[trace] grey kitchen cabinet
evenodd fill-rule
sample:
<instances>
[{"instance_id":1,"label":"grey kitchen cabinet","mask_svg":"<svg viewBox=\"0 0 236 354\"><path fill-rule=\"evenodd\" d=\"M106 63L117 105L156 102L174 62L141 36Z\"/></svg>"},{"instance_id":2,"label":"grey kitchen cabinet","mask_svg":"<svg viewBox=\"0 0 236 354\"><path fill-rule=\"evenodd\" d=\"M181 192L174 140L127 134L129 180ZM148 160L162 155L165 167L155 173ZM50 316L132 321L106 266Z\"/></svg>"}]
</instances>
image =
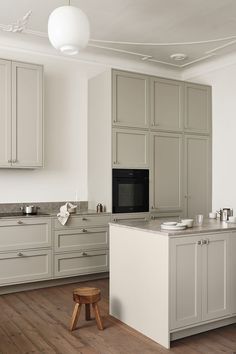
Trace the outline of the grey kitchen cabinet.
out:
<instances>
[{"instance_id":1,"label":"grey kitchen cabinet","mask_svg":"<svg viewBox=\"0 0 236 354\"><path fill-rule=\"evenodd\" d=\"M54 277L70 277L78 275L87 274L107 272L109 271L109 234L108 223L110 220L110 215L84 215L72 216L66 225L62 226L57 219L54 219L53 236L54 234Z\"/></svg>"},{"instance_id":2,"label":"grey kitchen cabinet","mask_svg":"<svg viewBox=\"0 0 236 354\"><path fill-rule=\"evenodd\" d=\"M209 134L211 131L211 88L208 86L190 83L185 83L185 113L184 111L185 118L185 122L184 126L185 130L189 132L204 133Z\"/></svg>"},{"instance_id":3,"label":"grey kitchen cabinet","mask_svg":"<svg viewBox=\"0 0 236 354\"><path fill-rule=\"evenodd\" d=\"M229 248L230 237L229 233L220 233L218 234L207 234L177 238L170 241L170 253L171 297L170 301L171 307L171 329L184 327L205 321L217 319L231 314L230 303L230 246Z\"/></svg>"},{"instance_id":4,"label":"grey kitchen cabinet","mask_svg":"<svg viewBox=\"0 0 236 354\"><path fill-rule=\"evenodd\" d=\"M113 125L118 126L130 127L137 128L149 128L149 77L141 74L139 74L122 71L113 70L112 75L112 112Z\"/></svg>"},{"instance_id":5,"label":"grey kitchen cabinet","mask_svg":"<svg viewBox=\"0 0 236 354\"><path fill-rule=\"evenodd\" d=\"M7 167L10 165L11 153L11 138L10 140L11 134L11 62L6 60L0 60L0 167Z\"/></svg>"},{"instance_id":6,"label":"grey kitchen cabinet","mask_svg":"<svg viewBox=\"0 0 236 354\"><path fill-rule=\"evenodd\" d=\"M155 133L151 133L151 150L152 158L151 167L152 175L151 173L150 194L150 203L152 211L182 211L183 207L183 188L182 184L183 176L183 153L182 134L172 133L157 132Z\"/></svg>"},{"instance_id":7,"label":"grey kitchen cabinet","mask_svg":"<svg viewBox=\"0 0 236 354\"><path fill-rule=\"evenodd\" d=\"M152 77L151 80L151 88L150 92L151 100L151 129L165 130L180 131L183 129L183 116L184 106L183 102L184 92L184 86L183 82L179 81L160 78Z\"/></svg>"},{"instance_id":8,"label":"grey kitchen cabinet","mask_svg":"<svg viewBox=\"0 0 236 354\"><path fill-rule=\"evenodd\" d=\"M0 61L0 68L1 82L0 87L2 104L0 113L1 137L0 167L11 168L37 168L43 166L43 67L40 65L8 61Z\"/></svg>"},{"instance_id":9,"label":"grey kitchen cabinet","mask_svg":"<svg viewBox=\"0 0 236 354\"><path fill-rule=\"evenodd\" d=\"M0 219L0 285L3 286L21 283L25 283L49 279L53 277L52 264L53 259L52 256L51 219L51 218L38 217L22 218L18 218Z\"/></svg>"},{"instance_id":10,"label":"grey kitchen cabinet","mask_svg":"<svg viewBox=\"0 0 236 354\"><path fill-rule=\"evenodd\" d=\"M185 145L184 149L185 161L185 184L184 196L185 200L185 216L194 217L198 214L202 214L208 217L208 214L211 210L211 197L212 193L211 188L211 170L212 166L211 159L211 139L209 136L193 135L187 134L185 137Z\"/></svg>"},{"instance_id":11,"label":"grey kitchen cabinet","mask_svg":"<svg viewBox=\"0 0 236 354\"><path fill-rule=\"evenodd\" d=\"M149 133L146 131L131 129L119 129L115 128L113 131L113 168L149 168Z\"/></svg>"},{"instance_id":12,"label":"grey kitchen cabinet","mask_svg":"<svg viewBox=\"0 0 236 354\"><path fill-rule=\"evenodd\" d=\"M231 283L232 287L231 289L231 293L232 305L231 303L232 309L232 314L236 315L236 276L235 271L231 273ZM231 269L235 270L236 268L236 256L235 258L236 250L236 232L233 232L231 235L231 240L230 238L231 244L230 250L231 254Z\"/></svg>"}]
</instances>

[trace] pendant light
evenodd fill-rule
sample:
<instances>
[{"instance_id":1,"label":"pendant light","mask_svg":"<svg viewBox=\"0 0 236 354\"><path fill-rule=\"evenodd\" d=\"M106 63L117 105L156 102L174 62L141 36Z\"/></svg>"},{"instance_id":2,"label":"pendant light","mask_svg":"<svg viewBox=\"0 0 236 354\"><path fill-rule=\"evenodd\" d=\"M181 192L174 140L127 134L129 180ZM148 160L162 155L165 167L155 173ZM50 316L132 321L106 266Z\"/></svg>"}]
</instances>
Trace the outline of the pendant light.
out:
<instances>
[{"instance_id":1,"label":"pendant light","mask_svg":"<svg viewBox=\"0 0 236 354\"><path fill-rule=\"evenodd\" d=\"M74 55L78 54L81 49L86 47L88 43L90 34L88 18L84 12L75 6L71 6L69 0L69 6L62 6L57 8L50 14L48 22L48 34L49 40L53 47L65 54L70 55Z\"/></svg>"}]
</instances>

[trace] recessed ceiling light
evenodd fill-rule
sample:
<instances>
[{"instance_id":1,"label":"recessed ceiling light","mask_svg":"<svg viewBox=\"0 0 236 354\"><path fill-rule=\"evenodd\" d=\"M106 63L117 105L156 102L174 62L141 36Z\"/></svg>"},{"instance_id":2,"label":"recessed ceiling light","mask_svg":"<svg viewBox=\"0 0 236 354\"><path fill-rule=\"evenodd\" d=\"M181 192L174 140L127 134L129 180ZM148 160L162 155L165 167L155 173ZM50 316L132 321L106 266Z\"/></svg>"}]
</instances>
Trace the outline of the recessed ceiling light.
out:
<instances>
[{"instance_id":1,"label":"recessed ceiling light","mask_svg":"<svg viewBox=\"0 0 236 354\"><path fill-rule=\"evenodd\" d=\"M186 59L187 57L187 55L182 53L176 53L171 55L170 54L170 58L176 61L181 61Z\"/></svg>"}]
</instances>

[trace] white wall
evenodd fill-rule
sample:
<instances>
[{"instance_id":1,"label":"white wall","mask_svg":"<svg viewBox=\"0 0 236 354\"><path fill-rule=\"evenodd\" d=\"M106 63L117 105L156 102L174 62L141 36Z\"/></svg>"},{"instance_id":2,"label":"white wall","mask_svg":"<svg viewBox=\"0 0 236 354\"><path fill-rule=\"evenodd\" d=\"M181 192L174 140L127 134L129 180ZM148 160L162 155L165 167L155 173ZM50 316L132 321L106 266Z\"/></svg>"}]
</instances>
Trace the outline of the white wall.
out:
<instances>
[{"instance_id":1,"label":"white wall","mask_svg":"<svg viewBox=\"0 0 236 354\"><path fill-rule=\"evenodd\" d=\"M214 210L224 207L233 207L236 215L236 131L236 61L235 63L197 76L193 77L188 77L188 80L210 85L212 85L212 92L213 108L212 112L213 120L213 210Z\"/></svg>"},{"instance_id":2,"label":"white wall","mask_svg":"<svg viewBox=\"0 0 236 354\"><path fill-rule=\"evenodd\" d=\"M71 60L57 59L53 57L36 54L29 54L16 51L8 51L0 49L0 57L5 58L37 63L44 65L45 78L45 115L45 125L44 129L45 137L45 168L38 170L20 170L0 169L0 203L31 201L48 201L75 200L77 192L77 200L87 200L87 75L92 73L97 70L101 69Z\"/></svg>"}]
</instances>

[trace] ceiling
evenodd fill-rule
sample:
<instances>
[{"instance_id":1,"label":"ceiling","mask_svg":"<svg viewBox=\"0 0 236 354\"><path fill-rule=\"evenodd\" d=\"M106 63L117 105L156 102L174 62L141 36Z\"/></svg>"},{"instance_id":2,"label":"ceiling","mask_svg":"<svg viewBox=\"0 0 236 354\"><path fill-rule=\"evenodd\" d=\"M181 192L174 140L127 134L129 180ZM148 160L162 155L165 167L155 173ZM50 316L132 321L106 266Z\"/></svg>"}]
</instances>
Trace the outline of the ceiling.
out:
<instances>
[{"instance_id":1,"label":"ceiling","mask_svg":"<svg viewBox=\"0 0 236 354\"><path fill-rule=\"evenodd\" d=\"M150 64L159 64L179 69L189 67L203 61L209 61L229 53L236 51L236 0L231 0L71 0L71 5L77 6L83 10L89 18L91 30L91 39L88 46L84 51L83 55L94 53L99 54L125 57ZM57 7L68 4L68 1L58 0L0 0L0 23L5 25L13 23L18 19L23 17L28 11L32 10L26 32L30 36L34 36L35 41L44 39L49 47L47 36L47 22L49 14ZM226 37L230 38L226 40L188 45L184 44L178 45L173 43L195 42L219 39ZM183 53L188 57L181 61L175 61L169 56L176 53ZM93 40L111 41L113 43L99 42ZM127 44L114 43L118 42L132 42ZM147 43L158 43L158 45L147 45ZM172 43L171 45L162 45L165 43Z\"/></svg>"}]
</instances>

